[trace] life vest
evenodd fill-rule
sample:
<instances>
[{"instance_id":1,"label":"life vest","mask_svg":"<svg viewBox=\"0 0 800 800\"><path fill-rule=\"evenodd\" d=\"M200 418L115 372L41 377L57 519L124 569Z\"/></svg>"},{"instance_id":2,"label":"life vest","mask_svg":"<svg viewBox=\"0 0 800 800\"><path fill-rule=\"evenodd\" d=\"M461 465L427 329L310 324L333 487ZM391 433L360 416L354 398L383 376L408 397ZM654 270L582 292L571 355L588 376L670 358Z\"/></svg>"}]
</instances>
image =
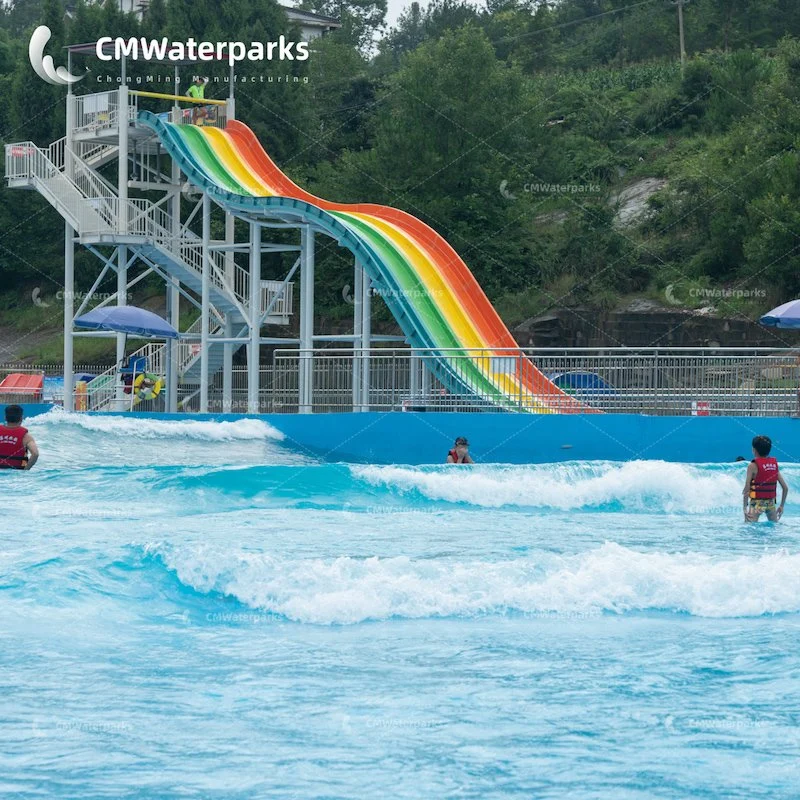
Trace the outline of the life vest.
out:
<instances>
[{"instance_id":1,"label":"life vest","mask_svg":"<svg viewBox=\"0 0 800 800\"><path fill-rule=\"evenodd\" d=\"M456 449L451 449L448 453L448 457L452 457L454 463L468 463L463 460L459 460L459 457ZM468 456L468 454L465 454L465 460Z\"/></svg>"},{"instance_id":2,"label":"life vest","mask_svg":"<svg viewBox=\"0 0 800 800\"><path fill-rule=\"evenodd\" d=\"M773 457L757 457L751 461L757 465L758 470L755 476L751 480L749 497L752 499L775 500L777 493L777 477L779 469L777 460Z\"/></svg>"},{"instance_id":3,"label":"life vest","mask_svg":"<svg viewBox=\"0 0 800 800\"><path fill-rule=\"evenodd\" d=\"M0 469L24 469L27 465L27 450L23 442L25 436L28 432L27 429L21 426L11 428L0 424Z\"/></svg>"}]
</instances>

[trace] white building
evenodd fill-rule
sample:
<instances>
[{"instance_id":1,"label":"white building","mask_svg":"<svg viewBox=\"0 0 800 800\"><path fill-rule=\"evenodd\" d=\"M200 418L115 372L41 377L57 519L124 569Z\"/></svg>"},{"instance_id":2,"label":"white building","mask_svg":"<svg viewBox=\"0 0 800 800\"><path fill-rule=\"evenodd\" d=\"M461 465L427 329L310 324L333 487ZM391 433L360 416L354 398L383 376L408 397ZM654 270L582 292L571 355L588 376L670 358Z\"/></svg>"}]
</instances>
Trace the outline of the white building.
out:
<instances>
[{"instance_id":1,"label":"white building","mask_svg":"<svg viewBox=\"0 0 800 800\"><path fill-rule=\"evenodd\" d=\"M312 12L302 10L281 4L290 22L296 23L299 27L304 41L310 41L342 26L337 19ZM133 12L140 18L149 5L149 0L119 0L120 10L124 12Z\"/></svg>"},{"instance_id":2,"label":"white building","mask_svg":"<svg viewBox=\"0 0 800 800\"><path fill-rule=\"evenodd\" d=\"M283 5L281 5L288 17L290 22L296 23L300 27L303 41L310 41L332 31L341 27L341 25L337 19L312 12L302 10Z\"/></svg>"}]
</instances>

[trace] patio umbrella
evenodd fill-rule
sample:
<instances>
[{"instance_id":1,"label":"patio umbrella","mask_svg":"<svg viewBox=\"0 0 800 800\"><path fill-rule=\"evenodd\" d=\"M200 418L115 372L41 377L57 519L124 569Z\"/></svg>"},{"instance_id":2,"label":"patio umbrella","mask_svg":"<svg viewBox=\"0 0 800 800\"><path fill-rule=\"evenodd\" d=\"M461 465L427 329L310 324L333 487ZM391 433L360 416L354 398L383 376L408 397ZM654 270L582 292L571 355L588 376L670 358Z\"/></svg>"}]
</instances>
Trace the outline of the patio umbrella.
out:
<instances>
[{"instance_id":1,"label":"patio umbrella","mask_svg":"<svg viewBox=\"0 0 800 800\"><path fill-rule=\"evenodd\" d=\"M121 332L126 334L148 338L179 338L179 333L173 326L157 315L145 309L132 306L109 306L92 310L86 314L74 320L75 326L89 329Z\"/></svg>"},{"instance_id":2,"label":"patio umbrella","mask_svg":"<svg viewBox=\"0 0 800 800\"><path fill-rule=\"evenodd\" d=\"M133 306L110 306L97 308L74 320L74 326L91 329L124 333L126 344L128 335L148 338L169 339L179 339L179 332L162 318L150 311ZM137 374L145 370L144 363L140 369L137 362L131 361L131 386L135 386ZM131 410L134 404L134 391L131 389ZM122 365L116 365L120 376L124 371Z\"/></svg>"},{"instance_id":3,"label":"patio umbrella","mask_svg":"<svg viewBox=\"0 0 800 800\"><path fill-rule=\"evenodd\" d=\"M789 329L800 329L800 298L783 304L772 310L760 318L759 323L765 326Z\"/></svg>"}]
</instances>

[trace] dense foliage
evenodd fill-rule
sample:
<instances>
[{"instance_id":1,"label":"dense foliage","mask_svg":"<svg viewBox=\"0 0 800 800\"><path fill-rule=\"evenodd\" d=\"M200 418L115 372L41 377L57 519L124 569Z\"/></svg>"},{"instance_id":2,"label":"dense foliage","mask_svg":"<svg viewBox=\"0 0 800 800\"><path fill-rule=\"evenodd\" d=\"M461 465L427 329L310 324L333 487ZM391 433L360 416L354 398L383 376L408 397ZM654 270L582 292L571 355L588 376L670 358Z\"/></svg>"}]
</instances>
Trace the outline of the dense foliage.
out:
<instances>
[{"instance_id":1,"label":"dense foliage","mask_svg":"<svg viewBox=\"0 0 800 800\"><path fill-rule=\"evenodd\" d=\"M237 72L307 75L309 82L237 85L237 115L252 126L276 161L298 182L315 193L335 200L380 202L405 209L431 224L453 244L490 295L512 319L548 306L577 303L612 304L625 294L662 292L664 286L746 286L768 291L770 301L800 293L800 196L798 141L800 128L800 5L794 0L693 0L684 8L688 65L679 66L676 7L667 0L489 1L484 9L456 0L435 0L424 10L413 2L389 31L383 26L386 0L304 0L303 8L343 17L343 29L316 41L305 63L241 66ZM65 42L91 41L104 34L266 40L293 32L281 8L272 0L153 0L142 22L117 10L117 2L70 4L67 14L62 0L16 0L0 14L0 133L3 143L30 139L43 146L64 134L64 90L46 85L30 70L26 50L32 27L43 22L55 33L47 51L56 54ZM62 270L62 220L36 194L0 189L0 292L28 290L37 284L57 290ZM333 317L343 310L342 287L350 280L351 259L330 243L319 254L319 306ZM648 176L668 180L638 223L624 227L615 220L614 196L626 186ZM80 91L96 91L109 68L87 58L77 65L90 71ZM89 285L97 264L84 252L77 265L80 282ZM132 68L133 75L171 74L169 69Z\"/></svg>"}]
</instances>

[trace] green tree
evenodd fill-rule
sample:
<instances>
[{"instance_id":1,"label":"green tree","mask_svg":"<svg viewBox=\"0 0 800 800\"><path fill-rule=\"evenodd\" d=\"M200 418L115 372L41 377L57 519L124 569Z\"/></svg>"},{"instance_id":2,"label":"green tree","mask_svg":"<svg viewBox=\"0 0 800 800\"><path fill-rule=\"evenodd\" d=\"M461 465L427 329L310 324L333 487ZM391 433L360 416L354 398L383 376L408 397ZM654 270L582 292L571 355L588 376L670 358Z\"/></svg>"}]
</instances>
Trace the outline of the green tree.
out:
<instances>
[{"instance_id":1,"label":"green tree","mask_svg":"<svg viewBox=\"0 0 800 800\"><path fill-rule=\"evenodd\" d=\"M339 19L341 27L333 36L365 53L370 51L377 36L384 24L387 10L387 0L302 0L299 8Z\"/></svg>"}]
</instances>

